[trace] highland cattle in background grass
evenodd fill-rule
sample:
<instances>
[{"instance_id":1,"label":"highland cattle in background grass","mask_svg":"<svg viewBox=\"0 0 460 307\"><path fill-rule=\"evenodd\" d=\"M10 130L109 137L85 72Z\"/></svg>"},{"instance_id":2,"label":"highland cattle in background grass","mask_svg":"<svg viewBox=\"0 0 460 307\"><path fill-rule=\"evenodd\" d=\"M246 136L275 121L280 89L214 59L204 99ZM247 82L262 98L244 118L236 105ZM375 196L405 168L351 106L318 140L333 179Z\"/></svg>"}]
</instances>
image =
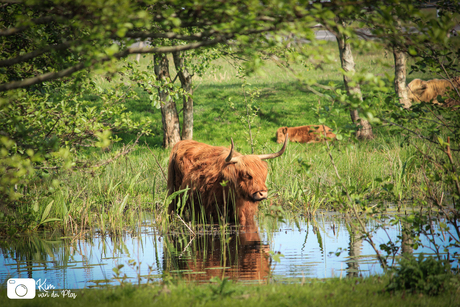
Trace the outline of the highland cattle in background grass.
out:
<instances>
[{"instance_id":1,"label":"highland cattle in background grass","mask_svg":"<svg viewBox=\"0 0 460 307\"><path fill-rule=\"evenodd\" d=\"M336 139L336 134L332 133L332 129L326 126L322 125L306 125L308 126L292 127L281 127L277 130L276 135L277 143L283 143L288 135L290 136L290 142L308 143L312 143L319 142L326 140L332 140Z\"/></svg>"}]
</instances>

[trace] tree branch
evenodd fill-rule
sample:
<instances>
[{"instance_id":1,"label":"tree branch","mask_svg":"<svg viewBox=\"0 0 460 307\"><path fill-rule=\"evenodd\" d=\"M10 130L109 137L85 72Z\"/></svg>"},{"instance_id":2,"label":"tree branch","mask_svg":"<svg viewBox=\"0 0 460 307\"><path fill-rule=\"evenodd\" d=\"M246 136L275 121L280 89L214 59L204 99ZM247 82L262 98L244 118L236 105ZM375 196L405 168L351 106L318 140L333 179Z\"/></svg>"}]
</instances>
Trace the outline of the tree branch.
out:
<instances>
[{"instance_id":1,"label":"tree branch","mask_svg":"<svg viewBox=\"0 0 460 307\"><path fill-rule=\"evenodd\" d=\"M23 88L43 82L57 79L68 76L80 70L94 66L94 65L106 62L114 58L119 59L128 56L129 54L144 53L155 53L159 54L164 53L170 53L176 51L184 51L194 49L205 46L209 46L224 42L228 38L222 38L213 40L177 46L154 47L154 48L149 47L137 48L128 48L120 52L113 55L91 60L89 65L87 61L80 63L76 65L60 71L47 73L39 76L18 81L11 82L0 85L0 92L14 89Z\"/></svg>"},{"instance_id":2,"label":"tree branch","mask_svg":"<svg viewBox=\"0 0 460 307\"><path fill-rule=\"evenodd\" d=\"M88 161L76 162L80 164L81 165L71 167L70 169L74 170L90 168L97 168L108 164L113 162L119 158L119 157L124 156L128 154L135 149L136 146L140 138L143 134L144 133L139 133L136 140L135 140L133 144L125 145L123 147L116 155L106 160L93 164ZM50 167L45 166L39 167L41 166L38 166L34 168L36 169L40 169L55 170L62 169L62 166L48 166Z\"/></svg>"},{"instance_id":3,"label":"tree branch","mask_svg":"<svg viewBox=\"0 0 460 307\"><path fill-rule=\"evenodd\" d=\"M220 36L212 40L208 40L192 43L185 45L154 47L142 47L144 48L134 47L128 48L111 56L108 56L97 59L82 62L76 65L60 71L47 73L39 76L18 81L11 82L0 85L0 92L19 88L23 88L43 82L57 79L68 76L76 72L86 68L91 67L99 63L103 63L112 59L119 59L127 56L130 54L154 54L169 53L181 51L185 51L207 46L210 46L225 42L232 38L236 35L230 32L229 34ZM274 30L277 26L273 25L262 29L247 31L239 34L258 34Z\"/></svg>"},{"instance_id":4,"label":"tree branch","mask_svg":"<svg viewBox=\"0 0 460 307\"><path fill-rule=\"evenodd\" d=\"M418 133L413 130L407 128L401 125L394 123L383 118L381 118L382 121L389 124L389 125L393 125L401 128L417 136L422 139L424 139L434 144L439 145L439 143L428 138ZM449 148L453 151L460 151L460 148L456 148L456 149Z\"/></svg>"},{"instance_id":5,"label":"tree branch","mask_svg":"<svg viewBox=\"0 0 460 307\"><path fill-rule=\"evenodd\" d=\"M24 30L28 28L32 25L35 25L47 23L54 20L56 16L44 16L46 17L42 17L34 19L29 21L31 24L29 24L22 26L11 28L9 28L5 30L0 30L0 36L7 36L15 34ZM65 16L65 18L69 18L69 16ZM15 2L8 2L11 3L17 3ZM23 2L18 2L21 3Z\"/></svg>"},{"instance_id":6,"label":"tree branch","mask_svg":"<svg viewBox=\"0 0 460 307\"><path fill-rule=\"evenodd\" d=\"M49 45L45 47L14 58L4 60L0 60L0 67L5 67L20 63L36 57L41 55L52 50L61 50L70 47L71 45L76 43L78 41L74 41L72 42L67 42L57 45Z\"/></svg>"},{"instance_id":7,"label":"tree branch","mask_svg":"<svg viewBox=\"0 0 460 307\"><path fill-rule=\"evenodd\" d=\"M203 40L203 38L206 38L216 34L218 32L213 30L211 31L198 33L191 35L181 35L180 33L170 32L162 33L140 32L128 32L125 36L125 37L132 38L138 38L142 39L151 38L165 38L169 39L188 40ZM119 37L117 36L113 36L113 38L119 39Z\"/></svg>"}]
</instances>

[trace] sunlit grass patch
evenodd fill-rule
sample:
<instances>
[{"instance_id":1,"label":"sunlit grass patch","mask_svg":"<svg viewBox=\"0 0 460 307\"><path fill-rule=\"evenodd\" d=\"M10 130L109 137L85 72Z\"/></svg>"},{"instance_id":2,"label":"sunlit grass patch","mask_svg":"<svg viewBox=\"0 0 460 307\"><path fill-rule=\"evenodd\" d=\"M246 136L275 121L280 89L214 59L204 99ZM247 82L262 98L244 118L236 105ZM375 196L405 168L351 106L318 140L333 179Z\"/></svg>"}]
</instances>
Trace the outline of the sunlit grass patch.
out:
<instances>
[{"instance_id":1,"label":"sunlit grass patch","mask_svg":"<svg viewBox=\"0 0 460 307\"><path fill-rule=\"evenodd\" d=\"M16 211L18 218L7 226L13 235L17 224L29 224L31 229L62 226L69 231L78 232L95 227L107 230L133 226L143 210L153 212L160 222L165 218L166 178L169 150L162 149L162 133L161 112L149 101L149 95L130 80L129 69L119 74L114 72L110 77L93 74L95 84L105 90L111 89L112 80L119 79L124 82L127 90L134 90L137 95L123 99L132 118L137 120L149 119L152 134L140 138L138 148L130 154L111 163L97 168L71 172L50 171L27 188L27 196ZM236 150L243 154L251 154L251 143L248 136L248 127L244 119L247 101L246 92L258 89L260 95L253 101L258 110L251 127L254 153L259 154L278 151L281 146L276 143L275 132L280 126L295 126L318 124L321 118L338 134L349 135L350 117L346 107L339 107L339 102L319 97L304 87L306 80L315 80L323 85L332 82L340 88L343 83L338 61L321 62L324 58L312 58L311 63L322 64L316 68L293 63L288 71L271 58L259 73L247 76L243 81L233 61L220 57L203 75L194 77L194 140L217 146L230 146L230 138L234 139ZM346 185L361 199L371 200L382 192L382 181L403 201L411 200L416 193L421 181L421 174L414 166L414 150L400 145L405 136L401 134L396 135L390 126L374 126L375 141L357 142L345 138L340 141L331 142L331 154ZM339 191L337 178L324 144L302 144L290 143L285 156L269 161L269 177L267 181L270 198L259 206L263 212L270 204L280 206L288 211L312 213L321 208L333 208L331 200ZM382 49L364 53L356 52L357 70L362 72L371 71L383 78L393 73L392 55ZM133 133L115 133L122 141L104 150L80 150L77 154L80 159L104 160L123 145L134 141L138 137ZM364 83L363 92L376 117L384 103L385 94L374 93L368 97L369 87ZM140 68L148 72L152 67L150 56L141 57ZM329 52L337 53L335 43L327 42L319 44ZM102 104L98 96L86 97L95 104ZM408 82L414 77L424 77L419 74L408 76ZM176 76L172 66L171 75ZM179 100L178 109L182 108Z\"/></svg>"},{"instance_id":2,"label":"sunlit grass patch","mask_svg":"<svg viewBox=\"0 0 460 307\"><path fill-rule=\"evenodd\" d=\"M432 306L455 306L460 298L457 289L451 288L438 296L427 296L422 294L402 291L396 292L386 292L384 288L389 279L385 275L366 278L355 278L319 280L299 280L290 284L274 283L262 285L251 285L231 282L227 280L213 280L213 284L197 285L180 282L176 283L153 284L137 287L130 285L120 287L97 290L86 289L71 291L76 294L75 299L67 297L49 298L36 298L32 300L9 300L6 295L6 291L1 292L0 302L6 303L10 306L25 306L31 303L35 306L124 306L128 305L151 306L186 306L191 305L214 306L344 306L419 306L423 305Z\"/></svg>"}]
</instances>

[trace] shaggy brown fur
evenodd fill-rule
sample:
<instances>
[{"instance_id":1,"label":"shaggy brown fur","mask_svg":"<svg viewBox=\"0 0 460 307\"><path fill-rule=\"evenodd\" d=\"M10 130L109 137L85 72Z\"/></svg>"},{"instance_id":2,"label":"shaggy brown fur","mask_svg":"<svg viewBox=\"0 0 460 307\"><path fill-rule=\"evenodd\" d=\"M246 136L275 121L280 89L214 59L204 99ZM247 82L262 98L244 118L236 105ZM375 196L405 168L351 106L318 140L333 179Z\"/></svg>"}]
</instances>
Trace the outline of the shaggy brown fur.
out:
<instances>
[{"instance_id":1,"label":"shaggy brown fur","mask_svg":"<svg viewBox=\"0 0 460 307\"><path fill-rule=\"evenodd\" d=\"M203 212L208 222L218 222L219 217L224 216L231 222L238 222L244 225L254 225L254 216L258 208L258 202L267 197L267 188L265 183L268 172L266 162L261 160L257 155L242 155L234 150L233 157L240 157L239 161L235 163L224 161L231 150L227 148L213 146L191 140L184 140L177 143L172 149L169 160L168 177L168 195L189 187L188 198L183 211L191 211L195 219L199 218ZM177 200L183 198L179 196L169 207L168 212L177 211Z\"/></svg>"},{"instance_id":2,"label":"shaggy brown fur","mask_svg":"<svg viewBox=\"0 0 460 307\"><path fill-rule=\"evenodd\" d=\"M263 244L258 233L258 226L244 227L244 230L234 234L230 234L230 240L222 243L223 237L209 235L201 236L197 236L194 243L190 247L190 251L191 259L187 257L178 257L172 254L173 259L166 259L166 261L171 261L171 264L166 263L165 267L173 267L180 270L190 270L195 273L200 272L200 274L184 274L183 277L191 280L200 281L208 281L213 277L224 277L234 280L266 280L270 273L270 248L268 244ZM170 240L178 250L183 250L183 242L180 237L170 237Z\"/></svg>"},{"instance_id":3,"label":"shaggy brown fur","mask_svg":"<svg viewBox=\"0 0 460 307\"><path fill-rule=\"evenodd\" d=\"M329 139L336 139L336 134L332 133L332 129L326 126L320 125L307 125L309 126L291 127L281 127L277 130L276 135L277 143L284 143L287 132L291 142L310 143L319 142L325 140L324 131L326 131L326 137Z\"/></svg>"},{"instance_id":4,"label":"shaggy brown fur","mask_svg":"<svg viewBox=\"0 0 460 307\"><path fill-rule=\"evenodd\" d=\"M419 79L415 79L407 85L408 97L411 101L420 102L428 102L432 101L434 103L438 105L437 96L444 96L453 90L453 86L448 80L436 79L425 81ZM460 77L452 78L452 82L456 88L460 89ZM447 104L454 105L459 104L455 101L458 100L458 95L448 98L450 102Z\"/></svg>"}]
</instances>

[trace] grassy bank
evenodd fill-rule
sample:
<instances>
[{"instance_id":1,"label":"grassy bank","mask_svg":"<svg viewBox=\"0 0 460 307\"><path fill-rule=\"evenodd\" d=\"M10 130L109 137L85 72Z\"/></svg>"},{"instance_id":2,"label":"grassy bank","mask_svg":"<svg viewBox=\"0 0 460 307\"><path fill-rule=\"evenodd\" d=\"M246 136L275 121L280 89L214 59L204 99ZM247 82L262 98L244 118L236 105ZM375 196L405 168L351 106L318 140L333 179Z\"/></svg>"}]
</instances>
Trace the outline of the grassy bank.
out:
<instances>
[{"instance_id":1,"label":"grassy bank","mask_svg":"<svg viewBox=\"0 0 460 307\"><path fill-rule=\"evenodd\" d=\"M230 282L216 282L208 285L178 284L157 284L138 287L127 285L127 286L101 290L75 290L71 292L76 294L76 298L62 297L61 291L55 291L61 296L57 298L35 298L31 300L9 300L3 290L0 295L0 304L11 306L60 306L64 304L68 306L130 306L134 305L145 306L283 306L457 306L460 299L460 293L456 289L451 289L438 296L429 296L417 293L405 292L385 292L385 286L388 282L388 277L376 277L348 279L309 280L295 284L279 284L255 285L234 284Z\"/></svg>"},{"instance_id":2,"label":"grassy bank","mask_svg":"<svg viewBox=\"0 0 460 307\"><path fill-rule=\"evenodd\" d=\"M402 144L409 134L384 125L374 125L375 140L359 141L347 137L352 135L348 110L339 101L319 97L305 88L305 80L314 79L323 84L343 84L338 61L322 64L321 69L314 69L297 64L285 70L276 61L268 61L260 73L241 79L231 61L219 58L204 75L194 78L194 140L214 145L229 146L231 137L235 141L237 150L244 154L252 153L246 114L249 92L259 91L259 95L252 103L257 112L251 127L255 153L277 152L281 146L276 143L275 132L278 127L318 124L321 119L344 139L330 143L330 152L342 181L338 178L325 144L290 144L286 153L280 158L269 161L269 176L267 182L270 198L260 206L263 214L270 205L281 205L286 212L312 213L319 208L334 208L334 199L340 198L342 184L346 185L356 200L370 202L378 196L391 193L398 202L406 203L420 195L422 176L417 166L416 149ZM14 213L17 217L1 221L3 230L11 236L25 227L32 231L45 227L60 228L75 234L95 227L105 232L134 226L140 221L142 212L146 210L154 213L158 221L165 220L166 176L169 150L162 149L161 111L153 106L146 92L134 86L137 96L124 100L133 119L150 118L152 135L141 137L137 148L126 156L99 168L76 171L50 171L27 188L26 197L19 201ZM363 73L371 70L391 87L391 82L384 76L393 74L392 59L384 50L356 55L357 70ZM120 134L122 141L105 150L80 151L75 153L83 159L109 160L115 151L136 138L134 134ZM384 104L385 93L375 91L364 83L363 90L375 115L379 115ZM95 84L109 90L112 83L100 76L94 75ZM335 44L327 43L323 46L325 51L338 57ZM151 57L144 57L138 66L147 71ZM133 85L127 74L113 78L122 78L127 85ZM91 97L96 105L103 103L97 97ZM407 79L422 76L415 75Z\"/></svg>"},{"instance_id":3,"label":"grassy bank","mask_svg":"<svg viewBox=\"0 0 460 307\"><path fill-rule=\"evenodd\" d=\"M167 168L169 151L157 148L149 150L143 146L139 148L126 157L97 170L85 172L70 172L59 175L60 185L46 197L39 193L46 193L40 184L30 191L36 199L18 210L26 210L35 206L41 208L37 215L42 216L47 205L51 203L51 209L48 216L61 219L67 231L77 233L95 227L103 231L128 228L138 225L142 211L153 212L158 222L165 218L166 182L162 170L167 173ZM399 146L400 140L396 137L388 137L384 142L377 140L355 144L336 142L332 145L332 155L338 170L346 184L352 189L357 198L370 200L384 192L382 181L393 185L391 193L396 193L402 202L417 196L421 175L414 166L414 152L409 148ZM335 209L330 202L340 191L337 187L340 183L323 144L296 144L292 143L283 157L269 161L269 175L267 182L270 198L261 204L262 215L273 205L280 205L288 212L310 214L319 208ZM279 149L280 145L273 142L264 142L259 152L273 152ZM50 178L44 180L43 184L48 185L54 179ZM109 153L102 153L101 157L108 157Z\"/></svg>"}]
</instances>

